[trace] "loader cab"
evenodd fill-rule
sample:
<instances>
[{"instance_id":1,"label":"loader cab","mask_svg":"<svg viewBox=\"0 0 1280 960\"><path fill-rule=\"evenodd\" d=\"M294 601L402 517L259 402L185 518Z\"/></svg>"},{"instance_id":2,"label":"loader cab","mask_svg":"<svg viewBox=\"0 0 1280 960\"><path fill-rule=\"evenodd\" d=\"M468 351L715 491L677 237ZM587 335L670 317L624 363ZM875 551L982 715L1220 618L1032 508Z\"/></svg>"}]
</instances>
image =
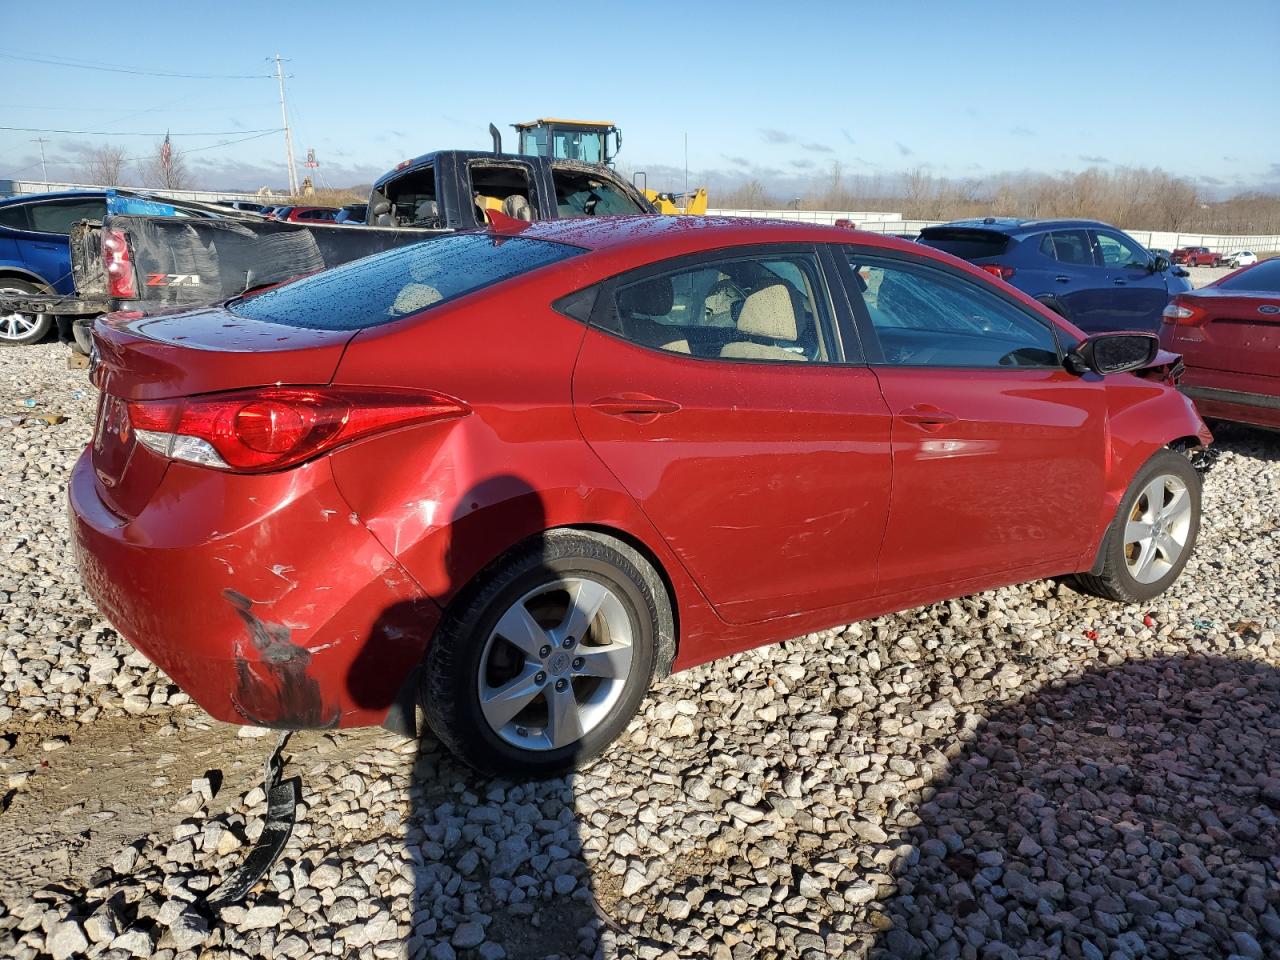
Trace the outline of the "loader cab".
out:
<instances>
[{"instance_id":1,"label":"loader cab","mask_svg":"<svg viewBox=\"0 0 1280 960\"><path fill-rule=\"evenodd\" d=\"M519 154L544 157L550 159L565 159L610 166L620 148L621 136L619 128L611 122L542 118L530 122L513 124L519 135Z\"/></svg>"}]
</instances>

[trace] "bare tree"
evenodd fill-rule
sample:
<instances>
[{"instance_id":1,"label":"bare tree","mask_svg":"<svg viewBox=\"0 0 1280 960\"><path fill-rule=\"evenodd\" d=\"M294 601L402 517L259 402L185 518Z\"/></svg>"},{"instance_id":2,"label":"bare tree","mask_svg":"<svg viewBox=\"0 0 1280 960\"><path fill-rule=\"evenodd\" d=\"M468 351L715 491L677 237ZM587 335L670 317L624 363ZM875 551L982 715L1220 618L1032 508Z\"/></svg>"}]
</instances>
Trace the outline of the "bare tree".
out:
<instances>
[{"instance_id":1,"label":"bare tree","mask_svg":"<svg viewBox=\"0 0 1280 960\"><path fill-rule=\"evenodd\" d=\"M724 206L731 209L766 209L772 206L774 202L760 182L754 178L745 182L736 189L725 195L723 202Z\"/></svg>"},{"instance_id":2,"label":"bare tree","mask_svg":"<svg viewBox=\"0 0 1280 960\"><path fill-rule=\"evenodd\" d=\"M127 158L124 148L107 144L92 149L84 154L80 174L86 183L104 186L119 186Z\"/></svg>"},{"instance_id":3,"label":"bare tree","mask_svg":"<svg viewBox=\"0 0 1280 960\"><path fill-rule=\"evenodd\" d=\"M141 169L143 177L147 185L172 190L187 189L191 183L182 152L171 145L168 136L157 145L153 156L143 162Z\"/></svg>"}]
</instances>

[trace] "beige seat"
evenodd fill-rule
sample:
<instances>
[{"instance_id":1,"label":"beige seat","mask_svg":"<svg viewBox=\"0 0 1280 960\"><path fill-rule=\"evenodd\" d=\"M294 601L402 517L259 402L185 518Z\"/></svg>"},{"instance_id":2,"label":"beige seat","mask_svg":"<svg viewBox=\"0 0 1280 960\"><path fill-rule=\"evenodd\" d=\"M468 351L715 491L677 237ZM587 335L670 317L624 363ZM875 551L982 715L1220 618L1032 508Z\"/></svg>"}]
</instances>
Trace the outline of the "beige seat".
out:
<instances>
[{"instance_id":1,"label":"beige seat","mask_svg":"<svg viewBox=\"0 0 1280 960\"><path fill-rule=\"evenodd\" d=\"M389 311L389 315L394 317L403 316L420 311L441 300L442 296L439 290L433 286L423 283L412 282L407 284L401 289Z\"/></svg>"},{"instance_id":2,"label":"beige seat","mask_svg":"<svg viewBox=\"0 0 1280 960\"><path fill-rule=\"evenodd\" d=\"M740 336L797 342L799 338L797 315L790 288L779 282L763 288L749 295L743 303L737 321L737 331ZM803 361L807 359L803 354L777 345L758 343L748 339L727 343L720 352L721 358Z\"/></svg>"},{"instance_id":3,"label":"beige seat","mask_svg":"<svg viewBox=\"0 0 1280 960\"><path fill-rule=\"evenodd\" d=\"M687 339L680 339L665 343L660 345L660 349L665 351L686 354L692 353Z\"/></svg>"}]
</instances>

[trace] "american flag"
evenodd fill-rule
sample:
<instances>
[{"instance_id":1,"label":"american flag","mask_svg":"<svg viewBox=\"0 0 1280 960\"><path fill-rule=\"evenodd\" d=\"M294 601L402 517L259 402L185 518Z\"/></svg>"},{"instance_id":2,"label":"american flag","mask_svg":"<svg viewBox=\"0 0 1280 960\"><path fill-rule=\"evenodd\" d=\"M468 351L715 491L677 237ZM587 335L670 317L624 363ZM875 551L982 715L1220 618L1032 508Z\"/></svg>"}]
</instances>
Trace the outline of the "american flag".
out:
<instances>
[{"instance_id":1,"label":"american flag","mask_svg":"<svg viewBox=\"0 0 1280 960\"><path fill-rule=\"evenodd\" d=\"M160 157L162 164L166 167L170 165L172 156L172 150L170 136L167 131L161 148Z\"/></svg>"}]
</instances>

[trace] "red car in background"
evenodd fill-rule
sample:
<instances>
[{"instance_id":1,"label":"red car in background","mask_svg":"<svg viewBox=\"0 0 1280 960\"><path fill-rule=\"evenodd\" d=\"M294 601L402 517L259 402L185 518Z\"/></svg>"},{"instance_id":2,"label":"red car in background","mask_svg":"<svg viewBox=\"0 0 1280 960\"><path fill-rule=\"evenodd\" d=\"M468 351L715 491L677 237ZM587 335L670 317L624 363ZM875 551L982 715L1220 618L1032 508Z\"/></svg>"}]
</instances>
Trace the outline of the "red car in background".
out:
<instances>
[{"instance_id":1,"label":"red car in background","mask_svg":"<svg viewBox=\"0 0 1280 960\"><path fill-rule=\"evenodd\" d=\"M268 214L267 218L281 221L310 223L321 222L335 222L339 208L320 206L284 206L275 208L272 213Z\"/></svg>"},{"instance_id":2,"label":"red car in background","mask_svg":"<svg viewBox=\"0 0 1280 960\"><path fill-rule=\"evenodd\" d=\"M1171 263L1192 266L1203 266L1216 267L1221 265L1223 258L1221 254L1213 252L1206 247L1185 247L1174 250L1171 257Z\"/></svg>"},{"instance_id":3,"label":"red car in background","mask_svg":"<svg viewBox=\"0 0 1280 960\"><path fill-rule=\"evenodd\" d=\"M1180 388L1193 399L1203 416L1280 430L1280 259L1270 259L1245 267L1202 288L1175 296L1164 311L1160 340L1164 349L1182 354L1186 368Z\"/></svg>"},{"instance_id":4,"label":"red car in background","mask_svg":"<svg viewBox=\"0 0 1280 960\"><path fill-rule=\"evenodd\" d=\"M1080 588L1120 601L1148 600L1173 584L1193 550L1199 522L1199 477L1182 451L1212 439L1190 402L1171 385L1173 363L1149 333L1082 333L1046 307L957 258L908 242L826 226L647 215L521 223L404 246L212 308L140 318L125 313L96 321L94 381L102 391L96 433L73 471L69 494L80 575L108 620L218 720L284 728L403 724L418 697L437 736L474 767L511 777L561 772L600 751L626 727L656 676L811 631L1023 580L1071 574Z\"/></svg>"}]
</instances>

